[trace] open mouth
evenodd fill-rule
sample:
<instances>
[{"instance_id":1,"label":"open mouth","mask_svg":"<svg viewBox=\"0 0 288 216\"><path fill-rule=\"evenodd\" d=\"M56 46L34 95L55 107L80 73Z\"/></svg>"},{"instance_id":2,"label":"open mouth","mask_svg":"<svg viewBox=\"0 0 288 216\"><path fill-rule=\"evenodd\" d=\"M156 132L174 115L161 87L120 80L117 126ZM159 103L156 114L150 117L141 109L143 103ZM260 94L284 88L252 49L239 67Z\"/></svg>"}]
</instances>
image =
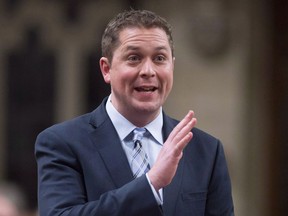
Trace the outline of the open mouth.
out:
<instances>
[{"instance_id":1,"label":"open mouth","mask_svg":"<svg viewBox=\"0 0 288 216\"><path fill-rule=\"evenodd\" d=\"M155 87L136 87L135 90L139 92L153 92L158 89Z\"/></svg>"}]
</instances>

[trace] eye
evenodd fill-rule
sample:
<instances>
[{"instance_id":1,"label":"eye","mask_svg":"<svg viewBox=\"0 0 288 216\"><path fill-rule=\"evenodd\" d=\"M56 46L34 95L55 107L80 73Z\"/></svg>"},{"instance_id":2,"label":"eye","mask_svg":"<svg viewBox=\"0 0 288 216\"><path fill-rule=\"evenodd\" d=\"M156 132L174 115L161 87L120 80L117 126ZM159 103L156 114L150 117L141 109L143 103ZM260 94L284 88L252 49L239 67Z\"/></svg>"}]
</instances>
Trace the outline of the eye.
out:
<instances>
[{"instance_id":1,"label":"eye","mask_svg":"<svg viewBox=\"0 0 288 216\"><path fill-rule=\"evenodd\" d=\"M162 62L166 60L165 56L161 55L157 55L154 59L154 61L158 62Z\"/></svg>"},{"instance_id":2,"label":"eye","mask_svg":"<svg viewBox=\"0 0 288 216\"><path fill-rule=\"evenodd\" d=\"M136 55L130 55L132 56L128 56L128 61L134 63L132 62L136 62L140 61L140 57Z\"/></svg>"}]
</instances>

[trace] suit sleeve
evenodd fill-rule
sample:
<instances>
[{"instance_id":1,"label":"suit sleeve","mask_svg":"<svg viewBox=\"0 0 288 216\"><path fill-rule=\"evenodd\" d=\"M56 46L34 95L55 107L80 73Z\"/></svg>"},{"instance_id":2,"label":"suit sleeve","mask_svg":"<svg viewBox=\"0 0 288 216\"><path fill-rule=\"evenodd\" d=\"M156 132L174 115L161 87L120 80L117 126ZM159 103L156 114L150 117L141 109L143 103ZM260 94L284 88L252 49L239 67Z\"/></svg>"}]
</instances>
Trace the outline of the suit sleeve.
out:
<instances>
[{"instance_id":1,"label":"suit sleeve","mask_svg":"<svg viewBox=\"0 0 288 216\"><path fill-rule=\"evenodd\" d=\"M77 216L100 216L110 215L108 216L125 215L127 216L132 215L162 215L161 211L157 204L145 175L130 182L120 188L105 192L100 196L98 200L88 201L81 166L75 154L68 144L58 135L53 131L46 130L37 137L35 148L35 152L38 169L38 205L40 216L66 216L70 215ZM95 182L95 187L101 187L102 182Z\"/></svg>"},{"instance_id":2,"label":"suit sleeve","mask_svg":"<svg viewBox=\"0 0 288 216\"><path fill-rule=\"evenodd\" d=\"M220 141L218 141L215 160L214 167L208 190L206 208L205 212L205 216L234 216L234 210L232 198L231 185L230 179L229 175L226 161L223 147Z\"/></svg>"}]
</instances>

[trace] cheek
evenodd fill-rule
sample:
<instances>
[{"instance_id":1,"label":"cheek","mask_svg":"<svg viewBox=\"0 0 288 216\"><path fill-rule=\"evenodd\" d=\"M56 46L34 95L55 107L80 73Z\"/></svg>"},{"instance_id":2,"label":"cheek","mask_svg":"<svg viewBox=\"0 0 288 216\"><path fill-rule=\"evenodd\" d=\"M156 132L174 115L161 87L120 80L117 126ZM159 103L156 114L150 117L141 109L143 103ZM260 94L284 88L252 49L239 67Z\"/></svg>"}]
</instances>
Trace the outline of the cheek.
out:
<instances>
[{"instance_id":1,"label":"cheek","mask_svg":"<svg viewBox=\"0 0 288 216\"><path fill-rule=\"evenodd\" d=\"M169 93L171 92L173 84L173 75L171 76L172 75L166 77L165 95L165 98L168 97Z\"/></svg>"},{"instance_id":2,"label":"cheek","mask_svg":"<svg viewBox=\"0 0 288 216\"><path fill-rule=\"evenodd\" d=\"M132 78L131 79L131 74L129 77L129 73L125 72L121 72L126 70L121 70L123 71L114 71L113 75L112 73L111 76L110 81L111 85L118 86L118 88L123 88L130 82Z\"/></svg>"},{"instance_id":3,"label":"cheek","mask_svg":"<svg viewBox=\"0 0 288 216\"><path fill-rule=\"evenodd\" d=\"M169 85L169 92L172 88L173 84L173 76L170 80Z\"/></svg>"},{"instance_id":4,"label":"cheek","mask_svg":"<svg viewBox=\"0 0 288 216\"><path fill-rule=\"evenodd\" d=\"M167 97L170 92L171 92L173 84L173 79L171 79L167 84L167 85L166 91Z\"/></svg>"},{"instance_id":5,"label":"cheek","mask_svg":"<svg viewBox=\"0 0 288 216\"><path fill-rule=\"evenodd\" d=\"M166 86L167 84L166 88L169 89L171 89L173 84L173 71L169 71L171 72L165 73L165 77L164 75L163 79L166 80Z\"/></svg>"}]
</instances>

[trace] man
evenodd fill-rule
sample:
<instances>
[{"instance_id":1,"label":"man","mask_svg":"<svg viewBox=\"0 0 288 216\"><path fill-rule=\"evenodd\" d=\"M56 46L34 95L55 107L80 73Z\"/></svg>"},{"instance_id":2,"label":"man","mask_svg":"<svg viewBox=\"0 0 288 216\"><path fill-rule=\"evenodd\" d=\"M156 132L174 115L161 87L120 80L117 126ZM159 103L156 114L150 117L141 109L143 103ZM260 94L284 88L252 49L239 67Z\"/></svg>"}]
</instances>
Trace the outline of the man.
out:
<instances>
[{"instance_id":1,"label":"man","mask_svg":"<svg viewBox=\"0 0 288 216\"><path fill-rule=\"evenodd\" d=\"M100 66L105 82L111 85L111 95L94 111L69 121L48 128L38 136L36 143L36 155L38 166L39 198L39 207L40 215L71 215L84 216L95 215L152 216L163 215L167 216L204 215L233 215L233 204L231 194L231 186L222 145L218 140L194 127L196 123L193 112L189 111L180 123L170 118L162 111L162 107L172 87L174 64L173 43L170 26L165 20L152 12L131 10L121 13L110 21L102 37L102 57L100 61Z\"/></svg>"}]
</instances>

